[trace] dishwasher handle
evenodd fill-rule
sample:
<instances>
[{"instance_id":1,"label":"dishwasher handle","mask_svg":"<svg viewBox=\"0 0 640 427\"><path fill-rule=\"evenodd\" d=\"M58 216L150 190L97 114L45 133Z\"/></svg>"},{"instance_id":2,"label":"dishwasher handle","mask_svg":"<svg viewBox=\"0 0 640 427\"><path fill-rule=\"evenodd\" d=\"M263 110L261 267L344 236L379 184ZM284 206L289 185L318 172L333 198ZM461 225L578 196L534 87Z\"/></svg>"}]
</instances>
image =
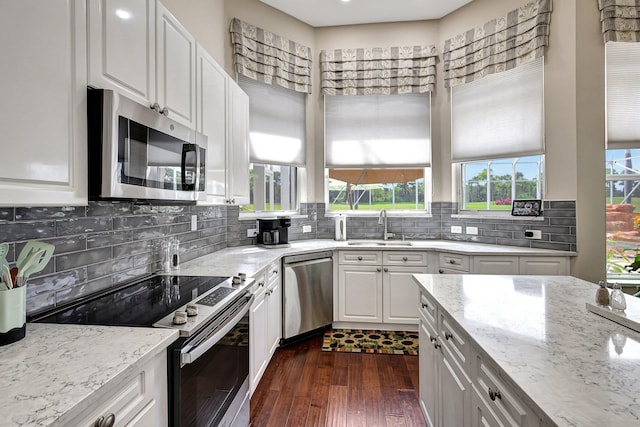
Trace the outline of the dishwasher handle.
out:
<instances>
[{"instance_id":1,"label":"dishwasher handle","mask_svg":"<svg viewBox=\"0 0 640 427\"><path fill-rule=\"evenodd\" d=\"M317 260L324 259L324 260L329 259L333 259L333 251L322 251L324 252L319 252L303 254L287 256L283 258L283 263L285 267L305 261Z\"/></svg>"},{"instance_id":2,"label":"dishwasher handle","mask_svg":"<svg viewBox=\"0 0 640 427\"><path fill-rule=\"evenodd\" d=\"M286 263L284 266L286 270L287 269L296 268L304 266L324 263L333 262L333 258L319 258L321 259L316 259L304 261L290 263Z\"/></svg>"}]
</instances>

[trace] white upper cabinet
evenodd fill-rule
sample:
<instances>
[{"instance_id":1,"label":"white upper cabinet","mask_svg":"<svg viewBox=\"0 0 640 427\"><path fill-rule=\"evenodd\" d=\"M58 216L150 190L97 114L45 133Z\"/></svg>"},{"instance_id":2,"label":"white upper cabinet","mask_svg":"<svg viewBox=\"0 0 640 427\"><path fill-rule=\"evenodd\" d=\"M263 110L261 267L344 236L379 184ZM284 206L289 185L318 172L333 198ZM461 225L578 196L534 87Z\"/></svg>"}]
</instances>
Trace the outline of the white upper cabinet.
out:
<instances>
[{"instance_id":1,"label":"white upper cabinet","mask_svg":"<svg viewBox=\"0 0 640 427\"><path fill-rule=\"evenodd\" d=\"M230 100L229 110L231 114L228 139L229 143L228 151L227 176L229 203L242 205L250 203L249 190L250 181L249 172L249 97L232 79L228 79Z\"/></svg>"},{"instance_id":2,"label":"white upper cabinet","mask_svg":"<svg viewBox=\"0 0 640 427\"><path fill-rule=\"evenodd\" d=\"M158 0L93 0L88 2L89 32L88 84L94 87L111 89L152 108L187 126L196 128L196 40Z\"/></svg>"},{"instance_id":3,"label":"white upper cabinet","mask_svg":"<svg viewBox=\"0 0 640 427\"><path fill-rule=\"evenodd\" d=\"M157 99L161 109L168 109L168 116L186 126L195 127L196 117L196 102L195 98L196 78L195 62L196 54L196 40L161 3L157 1L156 41Z\"/></svg>"},{"instance_id":4,"label":"white upper cabinet","mask_svg":"<svg viewBox=\"0 0 640 427\"><path fill-rule=\"evenodd\" d=\"M156 103L156 59L155 55L156 49L156 0L94 0L87 2L88 8L89 29L88 36L89 50L88 73L89 85L98 88L107 88L115 90L145 105Z\"/></svg>"},{"instance_id":5,"label":"white upper cabinet","mask_svg":"<svg viewBox=\"0 0 640 427\"><path fill-rule=\"evenodd\" d=\"M207 203L226 203L226 191L227 125L228 116L227 111L227 81L229 77L217 63L199 44L197 50L196 72L197 88L196 92L197 108L197 130L208 137L207 150L206 176L207 182Z\"/></svg>"},{"instance_id":6,"label":"white upper cabinet","mask_svg":"<svg viewBox=\"0 0 640 427\"><path fill-rule=\"evenodd\" d=\"M86 103L86 16L85 1L79 0L2 0L0 18L0 50L2 54L0 78L3 83L0 120L2 135L0 139L0 206L50 206L83 205L87 204Z\"/></svg>"}]
</instances>

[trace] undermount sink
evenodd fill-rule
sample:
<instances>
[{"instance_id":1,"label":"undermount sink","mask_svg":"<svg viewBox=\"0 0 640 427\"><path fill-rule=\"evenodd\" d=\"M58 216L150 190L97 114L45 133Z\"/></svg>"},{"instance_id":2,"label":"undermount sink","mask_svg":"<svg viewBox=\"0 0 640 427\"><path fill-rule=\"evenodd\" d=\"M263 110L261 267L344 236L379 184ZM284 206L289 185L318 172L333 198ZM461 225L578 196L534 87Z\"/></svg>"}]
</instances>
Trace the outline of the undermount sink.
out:
<instances>
[{"instance_id":1,"label":"undermount sink","mask_svg":"<svg viewBox=\"0 0 640 427\"><path fill-rule=\"evenodd\" d=\"M412 242L406 241L380 241L373 240L369 241L349 241L347 245L354 246L413 246Z\"/></svg>"}]
</instances>

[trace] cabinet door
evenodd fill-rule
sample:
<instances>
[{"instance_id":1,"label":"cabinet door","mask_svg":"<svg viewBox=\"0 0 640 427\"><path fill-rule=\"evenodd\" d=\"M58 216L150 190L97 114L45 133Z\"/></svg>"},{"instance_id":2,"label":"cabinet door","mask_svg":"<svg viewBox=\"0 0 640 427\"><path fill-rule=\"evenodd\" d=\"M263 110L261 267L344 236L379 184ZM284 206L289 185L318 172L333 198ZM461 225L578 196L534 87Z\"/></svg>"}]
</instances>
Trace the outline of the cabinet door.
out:
<instances>
[{"instance_id":1,"label":"cabinet door","mask_svg":"<svg viewBox=\"0 0 640 427\"><path fill-rule=\"evenodd\" d=\"M86 205L87 197L86 70L86 15L85 2L76 0L23 1L3 1L0 16L0 50L2 54L0 73L2 84L0 127L2 133L0 163L0 206L48 206Z\"/></svg>"},{"instance_id":2,"label":"cabinet door","mask_svg":"<svg viewBox=\"0 0 640 427\"><path fill-rule=\"evenodd\" d=\"M494 274L515 275L519 274L518 256L473 256L473 267L472 272L475 274Z\"/></svg>"},{"instance_id":3,"label":"cabinet door","mask_svg":"<svg viewBox=\"0 0 640 427\"><path fill-rule=\"evenodd\" d=\"M197 65L196 69L197 83L196 97L197 101L197 130L207 136L206 172L207 186L207 203L221 204L225 202L226 196L226 174L227 112L227 83L228 77L226 73L202 47L197 45Z\"/></svg>"},{"instance_id":4,"label":"cabinet door","mask_svg":"<svg viewBox=\"0 0 640 427\"><path fill-rule=\"evenodd\" d=\"M227 168L228 176L227 181L228 189L228 199L231 204L249 204L249 98L236 83L229 79L229 87L228 92L230 96L229 110L230 112L230 120L228 140L228 155Z\"/></svg>"},{"instance_id":5,"label":"cabinet door","mask_svg":"<svg viewBox=\"0 0 640 427\"><path fill-rule=\"evenodd\" d=\"M340 321L369 322L382 323L382 268L373 266L339 266L339 294L338 299L339 306L338 313Z\"/></svg>"},{"instance_id":6,"label":"cabinet door","mask_svg":"<svg viewBox=\"0 0 640 427\"><path fill-rule=\"evenodd\" d=\"M272 281L267 291L268 313L268 340L267 345L269 358L274 354L279 344L282 333L282 288L279 276L276 281Z\"/></svg>"},{"instance_id":7,"label":"cabinet door","mask_svg":"<svg viewBox=\"0 0 640 427\"><path fill-rule=\"evenodd\" d=\"M445 426L470 427L470 422L469 418L471 391L471 383L445 346L441 346L440 350L442 353L440 367L439 371L440 379L439 389L441 398L439 402L440 416L440 425Z\"/></svg>"},{"instance_id":8,"label":"cabinet door","mask_svg":"<svg viewBox=\"0 0 640 427\"><path fill-rule=\"evenodd\" d=\"M427 274L427 267L385 267L383 269L383 322L388 323L409 324L418 325L418 309L419 305L415 303L420 299L419 288L412 276L414 274Z\"/></svg>"},{"instance_id":9,"label":"cabinet door","mask_svg":"<svg viewBox=\"0 0 640 427\"><path fill-rule=\"evenodd\" d=\"M427 323L422 319L420 323L419 336L420 349L419 354L419 394L421 407L428 427L434 427L436 423L437 385L437 352L430 340L431 337L435 337L435 332L431 331Z\"/></svg>"},{"instance_id":10,"label":"cabinet door","mask_svg":"<svg viewBox=\"0 0 640 427\"><path fill-rule=\"evenodd\" d=\"M520 274L527 275L569 275L570 273L568 257L526 257L520 257Z\"/></svg>"},{"instance_id":11,"label":"cabinet door","mask_svg":"<svg viewBox=\"0 0 640 427\"><path fill-rule=\"evenodd\" d=\"M267 340L268 316L266 294L263 292L252 304L250 310L250 330L249 334L250 344L250 384L251 392L255 391L268 363L268 348Z\"/></svg>"},{"instance_id":12,"label":"cabinet door","mask_svg":"<svg viewBox=\"0 0 640 427\"><path fill-rule=\"evenodd\" d=\"M88 72L89 86L112 89L145 105L149 105L155 102L155 39L156 17L155 8L156 0L97 0L87 2L88 12L88 41L89 45Z\"/></svg>"},{"instance_id":13,"label":"cabinet door","mask_svg":"<svg viewBox=\"0 0 640 427\"><path fill-rule=\"evenodd\" d=\"M167 108L169 117L187 126L195 128L196 116L196 102L195 98L196 78L195 66L196 44L195 39L161 3L157 2L156 40L157 56L156 68L157 72L157 101L162 109Z\"/></svg>"},{"instance_id":14,"label":"cabinet door","mask_svg":"<svg viewBox=\"0 0 640 427\"><path fill-rule=\"evenodd\" d=\"M490 426L503 427L503 425L490 407L483 399L478 391L477 391L475 386L472 387L471 408L471 427L483 427Z\"/></svg>"}]
</instances>

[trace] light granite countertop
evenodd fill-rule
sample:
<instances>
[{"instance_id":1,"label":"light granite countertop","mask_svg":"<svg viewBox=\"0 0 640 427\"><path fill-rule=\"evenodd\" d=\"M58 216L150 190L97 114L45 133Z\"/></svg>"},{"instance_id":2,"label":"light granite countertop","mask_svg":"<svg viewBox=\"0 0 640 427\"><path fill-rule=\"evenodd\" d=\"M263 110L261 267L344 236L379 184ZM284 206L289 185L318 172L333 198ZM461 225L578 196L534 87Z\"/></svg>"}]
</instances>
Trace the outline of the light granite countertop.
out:
<instances>
[{"instance_id":1,"label":"light granite countertop","mask_svg":"<svg viewBox=\"0 0 640 427\"><path fill-rule=\"evenodd\" d=\"M66 422L88 407L97 404L95 392L108 384L116 383L157 355L178 338L178 331L167 329L89 326L28 323L26 337L20 341L0 348L0 426L66 426Z\"/></svg>"},{"instance_id":2,"label":"light granite countertop","mask_svg":"<svg viewBox=\"0 0 640 427\"><path fill-rule=\"evenodd\" d=\"M345 241L323 240L313 240L292 242L289 247L280 247L267 249L257 246L244 246L227 248L193 260L183 263L180 269L180 275L232 275L243 272L250 276L254 275L274 261L283 256L318 251L347 249L351 250L406 251L444 251L454 253L472 255L512 255L549 256L575 256L574 252L514 247L462 242L432 240L412 241L410 246L397 245L402 241L394 240L390 241L386 247L379 244L383 241L373 240L353 240Z\"/></svg>"},{"instance_id":3,"label":"light granite countertop","mask_svg":"<svg viewBox=\"0 0 640 427\"><path fill-rule=\"evenodd\" d=\"M521 390L548 419L559 426L640 426L640 382L637 377L640 364L640 334L587 311L584 303L594 301L597 285L573 277L565 276L493 276L471 275L414 275L419 283L470 337L477 347L496 363ZM627 296L628 309L637 312L640 307L640 299Z\"/></svg>"}]
</instances>

